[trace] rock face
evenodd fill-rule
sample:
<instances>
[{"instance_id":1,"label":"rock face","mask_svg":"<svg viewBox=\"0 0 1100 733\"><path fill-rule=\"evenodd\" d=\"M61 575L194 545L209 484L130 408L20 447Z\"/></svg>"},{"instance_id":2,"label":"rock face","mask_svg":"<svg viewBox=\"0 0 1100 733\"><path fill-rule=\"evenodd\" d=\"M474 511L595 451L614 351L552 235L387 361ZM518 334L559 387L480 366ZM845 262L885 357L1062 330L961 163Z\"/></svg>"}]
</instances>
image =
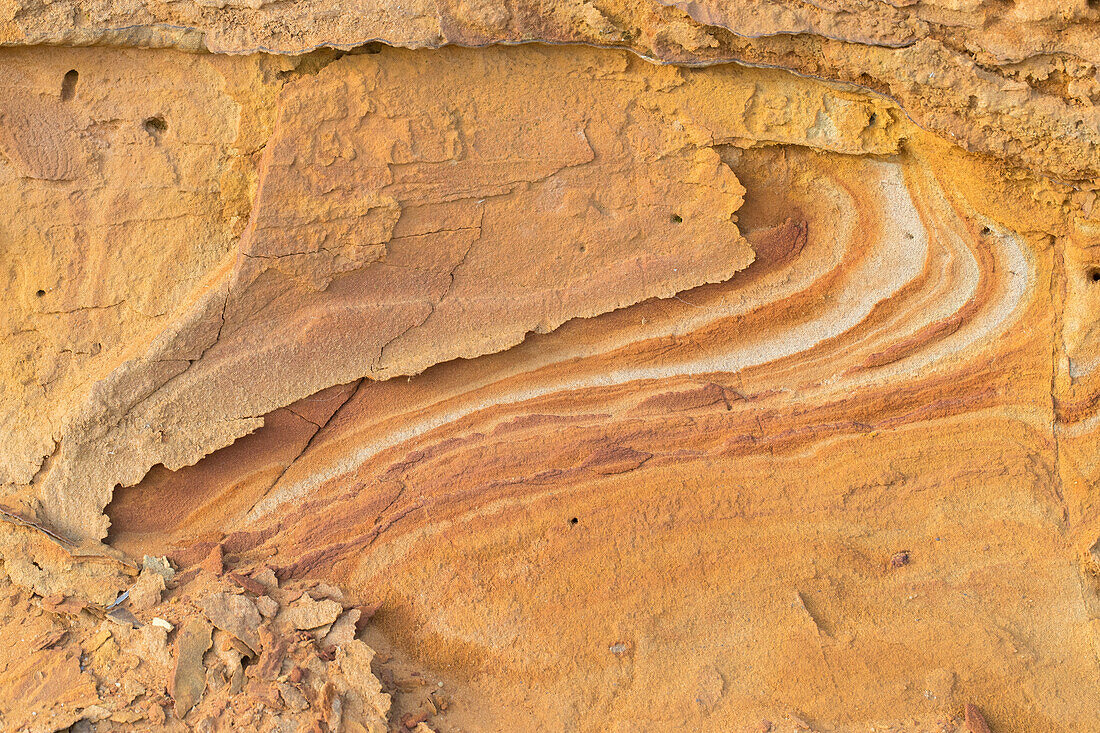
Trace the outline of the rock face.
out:
<instances>
[{"instance_id":1,"label":"rock face","mask_svg":"<svg viewBox=\"0 0 1100 733\"><path fill-rule=\"evenodd\" d=\"M417 3L86 3L22 1L0 9L0 267L8 286L0 308L0 599L0 721L6 729L226 727L349 730L731 730L1078 731L1100 726L1100 512L1097 508L1100 330L1100 9L1090 2L734 3L703 2Z\"/></svg>"}]
</instances>

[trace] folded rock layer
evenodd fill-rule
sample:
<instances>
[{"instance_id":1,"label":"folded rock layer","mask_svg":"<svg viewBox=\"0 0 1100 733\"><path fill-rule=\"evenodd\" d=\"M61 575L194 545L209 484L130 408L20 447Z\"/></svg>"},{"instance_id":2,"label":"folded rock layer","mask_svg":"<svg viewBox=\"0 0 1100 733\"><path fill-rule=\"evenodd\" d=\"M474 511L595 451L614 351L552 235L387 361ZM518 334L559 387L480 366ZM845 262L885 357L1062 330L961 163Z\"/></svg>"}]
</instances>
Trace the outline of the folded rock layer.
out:
<instances>
[{"instance_id":1,"label":"folded rock layer","mask_svg":"<svg viewBox=\"0 0 1100 733\"><path fill-rule=\"evenodd\" d=\"M1075 731L1100 726L1100 515L1095 507L1100 281L1098 8L972 3L851 4L753 3L341 6L312 3L16 4L0 21L0 183L0 265L9 282L1 313L0 551L13 647L0 662L0 719L6 728L197 726L435 730L972 730Z\"/></svg>"}]
</instances>

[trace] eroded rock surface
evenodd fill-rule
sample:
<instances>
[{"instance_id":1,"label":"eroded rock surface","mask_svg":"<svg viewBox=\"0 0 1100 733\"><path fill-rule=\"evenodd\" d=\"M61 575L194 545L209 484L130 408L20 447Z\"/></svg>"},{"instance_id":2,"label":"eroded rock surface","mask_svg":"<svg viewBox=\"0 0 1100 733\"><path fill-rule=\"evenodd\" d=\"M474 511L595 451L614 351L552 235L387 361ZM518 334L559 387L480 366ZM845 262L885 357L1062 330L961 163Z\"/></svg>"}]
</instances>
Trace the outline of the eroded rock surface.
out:
<instances>
[{"instance_id":1,"label":"eroded rock surface","mask_svg":"<svg viewBox=\"0 0 1100 733\"><path fill-rule=\"evenodd\" d=\"M1100 514L1096 506L1100 253L1100 10L1090 3L585 3L504 3L11 3L0 12L0 248L8 290L0 309L0 568L0 721L5 729L242 727L311 730L722 730L1075 731L1100 726Z\"/></svg>"}]
</instances>

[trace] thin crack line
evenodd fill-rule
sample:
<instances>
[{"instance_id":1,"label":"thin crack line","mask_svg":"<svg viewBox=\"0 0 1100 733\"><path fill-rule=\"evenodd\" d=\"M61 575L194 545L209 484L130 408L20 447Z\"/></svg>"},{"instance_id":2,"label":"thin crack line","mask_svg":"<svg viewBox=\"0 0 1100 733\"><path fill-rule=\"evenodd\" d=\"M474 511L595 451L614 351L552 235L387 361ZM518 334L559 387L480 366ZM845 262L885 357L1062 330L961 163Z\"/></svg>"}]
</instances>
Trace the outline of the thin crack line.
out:
<instances>
[{"instance_id":1,"label":"thin crack line","mask_svg":"<svg viewBox=\"0 0 1100 733\"><path fill-rule=\"evenodd\" d=\"M300 457L307 452L321 433L340 413L346 405L350 403L369 380L363 377L354 389L348 396L333 412L329 417L310 437L302 448L287 465L283 468L265 491L249 509L245 516L249 516L259 504L263 502L276 488L284 476ZM304 417L306 421L316 425Z\"/></svg>"}]
</instances>

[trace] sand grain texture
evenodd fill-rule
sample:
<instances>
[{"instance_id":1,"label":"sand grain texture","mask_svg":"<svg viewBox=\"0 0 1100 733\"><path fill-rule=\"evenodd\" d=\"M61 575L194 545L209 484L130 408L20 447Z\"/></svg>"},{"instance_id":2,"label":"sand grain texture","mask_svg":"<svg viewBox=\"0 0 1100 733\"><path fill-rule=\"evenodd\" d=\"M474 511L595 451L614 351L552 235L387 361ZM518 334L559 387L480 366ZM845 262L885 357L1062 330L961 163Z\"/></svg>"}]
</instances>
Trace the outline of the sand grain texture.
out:
<instances>
[{"instance_id":1,"label":"sand grain texture","mask_svg":"<svg viewBox=\"0 0 1100 733\"><path fill-rule=\"evenodd\" d=\"M0 428L0 729L450 730L1077 731L1100 727L1100 508L1097 504L1100 337L1100 9L1090 2L606 2L500 3L44 2L0 6L0 230Z\"/></svg>"}]
</instances>

